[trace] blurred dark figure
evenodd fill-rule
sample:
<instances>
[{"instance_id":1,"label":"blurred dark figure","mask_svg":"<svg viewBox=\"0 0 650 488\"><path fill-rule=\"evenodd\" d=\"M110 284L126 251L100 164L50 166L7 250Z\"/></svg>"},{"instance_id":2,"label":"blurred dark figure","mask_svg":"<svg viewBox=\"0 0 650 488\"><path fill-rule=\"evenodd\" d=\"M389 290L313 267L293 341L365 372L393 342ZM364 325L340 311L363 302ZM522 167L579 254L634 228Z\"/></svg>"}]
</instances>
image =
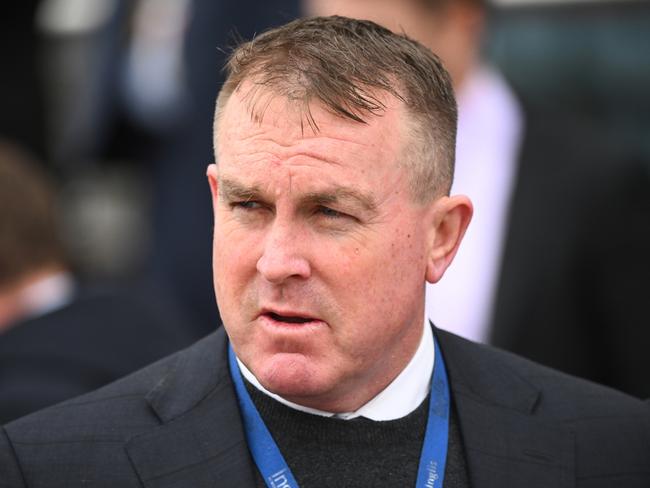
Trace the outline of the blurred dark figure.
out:
<instances>
[{"instance_id":1,"label":"blurred dark figure","mask_svg":"<svg viewBox=\"0 0 650 488\"><path fill-rule=\"evenodd\" d=\"M39 0L24 0L5 4L0 19L0 59L2 63L2 75L0 79L0 134L12 139L41 157L45 152L44 129L45 110L39 75L39 41L34 20Z\"/></svg>"},{"instance_id":2,"label":"blurred dark figure","mask_svg":"<svg viewBox=\"0 0 650 488\"><path fill-rule=\"evenodd\" d=\"M68 167L79 166L98 159L132 160L148 172L152 195L151 216L153 223L148 269L155 281L166 284L193 325L190 331L197 339L215 329L220 323L212 289L211 252L212 217L205 169L213 161L211 123L215 98L223 78L220 69L236 36L249 38L271 26L287 22L299 15L299 0L245 0L237 2L222 0L100 0L100 4L109 4L100 19L88 14L94 20L71 31L57 12L58 1L44 0L52 8L43 8L42 16L48 54L48 72L56 89L50 90L50 105L55 107L49 132L60 134L52 148L55 159Z\"/></svg>"},{"instance_id":3,"label":"blurred dark figure","mask_svg":"<svg viewBox=\"0 0 650 488\"><path fill-rule=\"evenodd\" d=\"M64 248L59 237L59 225L53 184L30 156L6 142L0 142L0 424L44 407L97 388L189 344L189 339L161 302L153 302L143 289L124 291L83 287L76 282L67 265Z\"/></svg>"},{"instance_id":4,"label":"blurred dark figure","mask_svg":"<svg viewBox=\"0 0 650 488\"><path fill-rule=\"evenodd\" d=\"M454 193L467 194L475 204L474 216L457 257L441 282L427 287L427 314L437 325L474 340L490 342L556 368L644 397L650 396L650 354L650 309L646 304L650 264L650 165L631 147L621 147L596 128L586 125L570 113L554 113L523 103L500 73L481 58L481 41L488 10L485 0L306 0L308 14L324 15L339 14L373 20L394 30L406 32L439 54L453 77L459 105L459 120Z\"/></svg>"}]
</instances>

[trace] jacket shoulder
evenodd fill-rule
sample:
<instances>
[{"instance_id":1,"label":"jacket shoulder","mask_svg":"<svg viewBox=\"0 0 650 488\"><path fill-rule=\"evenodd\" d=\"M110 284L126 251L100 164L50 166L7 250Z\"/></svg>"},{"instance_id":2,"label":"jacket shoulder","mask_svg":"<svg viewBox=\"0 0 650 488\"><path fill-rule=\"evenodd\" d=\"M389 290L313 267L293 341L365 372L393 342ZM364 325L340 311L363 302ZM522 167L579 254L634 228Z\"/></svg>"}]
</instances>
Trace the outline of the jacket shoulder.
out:
<instances>
[{"instance_id":1,"label":"jacket shoulder","mask_svg":"<svg viewBox=\"0 0 650 488\"><path fill-rule=\"evenodd\" d=\"M187 349L162 359L143 369L93 392L72 399L9 423L4 429L5 438L0 433L0 471L17 468L9 466L9 458L14 457L29 487L44 486L51 487L78 486L72 480L83 486L83 479L93 480L93 486L119 487L140 486L124 446L132 439L160 426L166 419L161 419L151 401L160 391L164 391L188 362L197 356L203 356L209 353L215 341L214 333ZM62 470L67 472L60 477L60 482L47 475ZM128 484L132 478L134 485ZM6 453L13 452L13 457Z\"/></svg>"},{"instance_id":2,"label":"jacket shoulder","mask_svg":"<svg viewBox=\"0 0 650 488\"><path fill-rule=\"evenodd\" d=\"M544 445L545 436L559 440L554 446L564 445L566 458L574 468L577 481L600 483L607 479L616 486L625 479L629 486L647 486L650 479L650 405L646 402L615 390L559 372L508 352L470 342L443 331L437 331L449 376L454 399L461 415L461 430L468 425L477 432L465 431L466 442L482 445L486 441L480 437L488 432L497 439L492 439L491 450L503 445L515 446L522 439L528 440L519 447L524 451L534 444ZM549 455L558 456L554 449L549 449Z\"/></svg>"},{"instance_id":3,"label":"jacket shoulder","mask_svg":"<svg viewBox=\"0 0 650 488\"><path fill-rule=\"evenodd\" d=\"M642 400L612 388L570 375L519 356L512 353L485 346L485 354L493 356L518 374L525 381L535 388L539 389L540 394L539 399L534 408L535 413L543 417L564 422L578 421L589 418L597 418L603 421L609 417L613 422L620 417L638 416L647 417L650 413L647 404Z\"/></svg>"},{"instance_id":4,"label":"jacket shoulder","mask_svg":"<svg viewBox=\"0 0 650 488\"><path fill-rule=\"evenodd\" d=\"M506 397L521 396L522 392L504 391L505 387L515 384L527 393L527 402L522 402L521 407L551 420L564 421L589 417L600 417L636 414L649 415L648 404L640 399L611 388L555 370L510 352L486 345L474 343L444 331L437 330L436 334L442 342L445 361L450 363L461 389L468 389L480 395L487 395L495 399Z\"/></svg>"}]
</instances>

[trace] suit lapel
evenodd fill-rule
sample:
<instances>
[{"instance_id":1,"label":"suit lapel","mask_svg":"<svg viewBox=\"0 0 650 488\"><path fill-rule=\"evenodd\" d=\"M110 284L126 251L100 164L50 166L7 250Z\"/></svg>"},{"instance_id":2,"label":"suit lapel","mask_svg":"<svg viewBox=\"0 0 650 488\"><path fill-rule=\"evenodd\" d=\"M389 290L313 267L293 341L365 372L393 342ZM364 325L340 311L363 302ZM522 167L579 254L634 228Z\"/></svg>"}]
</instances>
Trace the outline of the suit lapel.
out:
<instances>
[{"instance_id":1,"label":"suit lapel","mask_svg":"<svg viewBox=\"0 0 650 488\"><path fill-rule=\"evenodd\" d=\"M147 433L131 440L126 447L129 456L145 487L154 488L189 486L196 488L213 488L220 486L255 487L254 468L251 462L242 426L236 398L229 376L226 354L227 343L225 333L219 331L192 348L192 353L179 355L176 365L167 377L146 397L152 409L161 420L162 425Z\"/></svg>"},{"instance_id":2,"label":"suit lapel","mask_svg":"<svg viewBox=\"0 0 650 488\"><path fill-rule=\"evenodd\" d=\"M546 423L536 418L535 410L543 399L539 390L518 375L493 351L487 347L478 349L470 343L443 331L436 330L449 375L453 400L458 414L472 488L501 488L505 486L524 486L528 488L547 487L569 488L574 486L574 440L571 431L561 426Z\"/></svg>"}]
</instances>

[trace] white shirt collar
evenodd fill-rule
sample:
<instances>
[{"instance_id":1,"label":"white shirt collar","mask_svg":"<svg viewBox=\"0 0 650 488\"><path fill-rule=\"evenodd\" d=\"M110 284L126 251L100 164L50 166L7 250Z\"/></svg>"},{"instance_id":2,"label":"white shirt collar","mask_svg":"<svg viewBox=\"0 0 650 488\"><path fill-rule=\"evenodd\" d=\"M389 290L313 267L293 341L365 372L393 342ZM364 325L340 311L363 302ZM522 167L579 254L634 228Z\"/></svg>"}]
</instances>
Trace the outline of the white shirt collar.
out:
<instances>
[{"instance_id":1,"label":"white shirt collar","mask_svg":"<svg viewBox=\"0 0 650 488\"><path fill-rule=\"evenodd\" d=\"M405 368L386 388L356 411L337 414L303 406L289 401L265 389L247 367L237 358L237 362L243 376L260 391L291 408L312 414L349 420L360 416L376 421L386 421L401 418L414 411L424 400L429 393L431 380L434 364L434 352L433 335L429 323L425 319L421 341L415 353Z\"/></svg>"}]
</instances>

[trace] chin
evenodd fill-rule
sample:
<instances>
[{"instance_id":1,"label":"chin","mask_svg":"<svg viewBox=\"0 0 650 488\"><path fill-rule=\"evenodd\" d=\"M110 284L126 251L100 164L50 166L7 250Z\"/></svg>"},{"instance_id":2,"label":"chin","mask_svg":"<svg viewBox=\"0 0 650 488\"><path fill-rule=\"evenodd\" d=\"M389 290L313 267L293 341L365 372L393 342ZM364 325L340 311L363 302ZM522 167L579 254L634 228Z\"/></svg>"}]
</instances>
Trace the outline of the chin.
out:
<instances>
[{"instance_id":1,"label":"chin","mask_svg":"<svg viewBox=\"0 0 650 488\"><path fill-rule=\"evenodd\" d=\"M254 366L253 373L263 386L268 390L287 399L295 398L319 396L329 389L318 373L318 368L310 359L301 354L280 353L276 354Z\"/></svg>"}]
</instances>

